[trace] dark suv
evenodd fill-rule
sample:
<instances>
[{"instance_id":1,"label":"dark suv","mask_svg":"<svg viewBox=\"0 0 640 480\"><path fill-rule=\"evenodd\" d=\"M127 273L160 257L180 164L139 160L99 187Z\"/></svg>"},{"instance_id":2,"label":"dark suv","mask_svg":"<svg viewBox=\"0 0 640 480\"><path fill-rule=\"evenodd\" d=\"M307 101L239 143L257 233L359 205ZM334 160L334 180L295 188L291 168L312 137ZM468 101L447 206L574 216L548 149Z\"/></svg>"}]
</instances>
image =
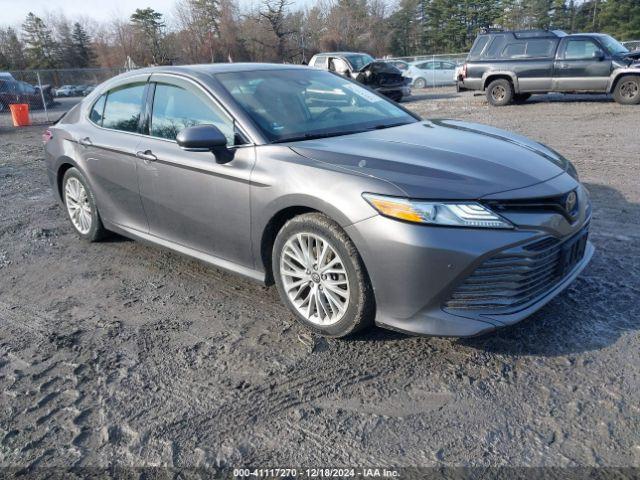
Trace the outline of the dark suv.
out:
<instances>
[{"instance_id":1,"label":"dark suv","mask_svg":"<svg viewBox=\"0 0 640 480\"><path fill-rule=\"evenodd\" d=\"M485 91L490 104L497 106L524 102L534 93L560 92L565 93L613 93L615 100L623 104L640 104L640 52L631 52L616 40L608 35L591 33L568 35L562 31L532 30L515 32L492 32L480 34L475 41L466 63L457 79L460 89Z\"/></svg>"}]
</instances>

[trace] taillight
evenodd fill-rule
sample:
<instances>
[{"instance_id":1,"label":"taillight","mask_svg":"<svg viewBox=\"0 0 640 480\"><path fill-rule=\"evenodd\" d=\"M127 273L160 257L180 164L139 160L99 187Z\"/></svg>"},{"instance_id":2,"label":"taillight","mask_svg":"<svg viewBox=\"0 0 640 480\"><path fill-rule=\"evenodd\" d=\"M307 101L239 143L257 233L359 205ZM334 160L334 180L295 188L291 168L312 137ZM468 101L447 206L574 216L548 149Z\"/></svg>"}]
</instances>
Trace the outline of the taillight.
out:
<instances>
[{"instance_id":1,"label":"taillight","mask_svg":"<svg viewBox=\"0 0 640 480\"><path fill-rule=\"evenodd\" d=\"M45 144L53 138L53 136L50 130L49 131L48 129L44 131L42 135L43 143L45 143Z\"/></svg>"},{"instance_id":2,"label":"taillight","mask_svg":"<svg viewBox=\"0 0 640 480\"><path fill-rule=\"evenodd\" d=\"M461 74L461 75L464 80L467 76L467 65L466 62L463 66Z\"/></svg>"}]
</instances>

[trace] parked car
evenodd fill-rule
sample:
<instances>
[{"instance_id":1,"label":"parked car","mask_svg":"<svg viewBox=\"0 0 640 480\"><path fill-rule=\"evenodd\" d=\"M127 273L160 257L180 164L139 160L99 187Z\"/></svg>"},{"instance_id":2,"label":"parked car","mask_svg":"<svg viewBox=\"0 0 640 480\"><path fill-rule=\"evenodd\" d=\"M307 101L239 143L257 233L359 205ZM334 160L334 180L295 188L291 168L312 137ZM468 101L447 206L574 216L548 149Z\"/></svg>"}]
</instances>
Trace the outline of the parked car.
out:
<instances>
[{"instance_id":1,"label":"parked car","mask_svg":"<svg viewBox=\"0 0 640 480\"><path fill-rule=\"evenodd\" d=\"M409 67L409 62L403 61L404 60L392 59L384 59L382 61L395 67L402 72L406 71Z\"/></svg>"},{"instance_id":2,"label":"parked car","mask_svg":"<svg viewBox=\"0 0 640 480\"><path fill-rule=\"evenodd\" d=\"M559 31L534 30L514 32L494 32L479 35L475 41L459 79L460 89L485 91L490 104L498 106L524 102L533 94L553 92L572 93L612 93L616 101L623 104L640 104L640 52L631 52L611 36L593 33L568 35Z\"/></svg>"},{"instance_id":3,"label":"parked car","mask_svg":"<svg viewBox=\"0 0 640 480\"><path fill-rule=\"evenodd\" d=\"M53 103L50 85L45 85L41 94L39 87L35 87L23 81L17 81L11 77L0 77L0 111L7 110L11 104L28 104L31 109L40 109Z\"/></svg>"},{"instance_id":4,"label":"parked car","mask_svg":"<svg viewBox=\"0 0 640 480\"><path fill-rule=\"evenodd\" d=\"M85 85L81 93L83 96L87 96L90 93L95 89L95 85Z\"/></svg>"},{"instance_id":5,"label":"parked car","mask_svg":"<svg viewBox=\"0 0 640 480\"><path fill-rule=\"evenodd\" d=\"M404 74L406 77L411 79L413 88L422 88L438 86L451 85L455 85L455 76L456 64L453 62L437 60L429 60L427 61L418 61L410 63L408 68Z\"/></svg>"},{"instance_id":6,"label":"parked car","mask_svg":"<svg viewBox=\"0 0 640 480\"><path fill-rule=\"evenodd\" d=\"M372 324L417 334L456 336L476 335L516 323L535 312L568 286L588 263L595 249L587 240L591 210L589 196L571 163L553 150L526 138L496 128L454 120L425 120L354 81L324 71L292 65L235 63L156 68L129 72L104 83L46 132L45 153L49 182L81 239L96 242L110 231L154 243L268 284L275 283L282 300L303 325L322 335L341 337ZM331 92L323 103L321 92L339 91L351 100L338 107Z\"/></svg>"},{"instance_id":7,"label":"parked car","mask_svg":"<svg viewBox=\"0 0 640 480\"><path fill-rule=\"evenodd\" d=\"M81 96L83 91L86 86L64 85L55 90L55 96L60 97L68 97Z\"/></svg>"},{"instance_id":8,"label":"parked car","mask_svg":"<svg viewBox=\"0 0 640 480\"><path fill-rule=\"evenodd\" d=\"M314 55L309 62L309 66L319 69L329 70L341 75L355 80L385 95L395 101L400 101L404 97L412 94L407 80L402 76L402 72L392 65L375 59L366 53L350 52L330 52Z\"/></svg>"}]
</instances>

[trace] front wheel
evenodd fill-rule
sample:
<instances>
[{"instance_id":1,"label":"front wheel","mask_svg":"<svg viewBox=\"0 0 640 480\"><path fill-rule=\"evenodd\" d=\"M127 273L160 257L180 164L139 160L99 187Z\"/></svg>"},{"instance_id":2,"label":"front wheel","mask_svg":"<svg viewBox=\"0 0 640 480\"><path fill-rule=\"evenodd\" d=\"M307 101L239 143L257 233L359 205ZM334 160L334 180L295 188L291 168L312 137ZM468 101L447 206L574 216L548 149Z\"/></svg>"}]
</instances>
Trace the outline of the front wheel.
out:
<instances>
[{"instance_id":1,"label":"front wheel","mask_svg":"<svg viewBox=\"0 0 640 480\"><path fill-rule=\"evenodd\" d=\"M62 196L67 212L69 218L75 230L81 238L91 242L98 241L106 236L106 232L99 215L94 195L82 173L77 168L70 168L65 173L62 183Z\"/></svg>"},{"instance_id":2,"label":"front wheel","mask_svg":"<svg viewBox=\"0 0 640 480\"><path fill-rule=\"evenodd\" d=\"M625 105L635 105L640 104L640 76L634 75L626 75L619 79L614 90L614 98L616 102Z\"/></svg>"},{"instance_id":3,"label":"front wheel","mask_svg":"<svg viewBox=\"0 0 640 480\"><path fill-rule=\"evenodd\" d=\"M329 337L343 337L362 329L372 324L375 309L373 292L362 261L353 243L339 225L324 215L317 213L310 213L293 218L286 223L277 235L273 248L272 265L277 288L282 300L294 314L299 322L314 332Z\"/></svg>"}]
</instances>

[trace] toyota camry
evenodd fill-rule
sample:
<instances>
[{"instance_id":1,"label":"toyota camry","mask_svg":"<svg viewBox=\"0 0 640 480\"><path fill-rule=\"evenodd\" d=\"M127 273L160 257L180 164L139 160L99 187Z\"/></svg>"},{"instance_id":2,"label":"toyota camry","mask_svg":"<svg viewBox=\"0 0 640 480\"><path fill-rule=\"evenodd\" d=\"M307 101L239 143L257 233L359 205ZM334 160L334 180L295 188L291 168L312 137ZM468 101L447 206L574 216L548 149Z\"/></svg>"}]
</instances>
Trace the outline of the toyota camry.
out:
<instances>
[{"instance_id":1,"label":"toyota camry","mask_svg":"<svg viewBox=\"0 0 640 480\"><path fill-rule=\"evenodd\" d=\"M330 72L287 65L253 64L220 64L143 69L120 75L99 86L44 134L49 181L78 236L87 241L98 241L111 232L152 243L265 283L275 284L283 302L303 325L324 336L342 337L373 324L413 334L448 336L474 336L516 323L542 307L576 278L595 251L588 238L591 209L588 195L571 163L557 152L525 137L494 128L455 120L425 120L366 87Z\"/></svg>"}]
</instances>

